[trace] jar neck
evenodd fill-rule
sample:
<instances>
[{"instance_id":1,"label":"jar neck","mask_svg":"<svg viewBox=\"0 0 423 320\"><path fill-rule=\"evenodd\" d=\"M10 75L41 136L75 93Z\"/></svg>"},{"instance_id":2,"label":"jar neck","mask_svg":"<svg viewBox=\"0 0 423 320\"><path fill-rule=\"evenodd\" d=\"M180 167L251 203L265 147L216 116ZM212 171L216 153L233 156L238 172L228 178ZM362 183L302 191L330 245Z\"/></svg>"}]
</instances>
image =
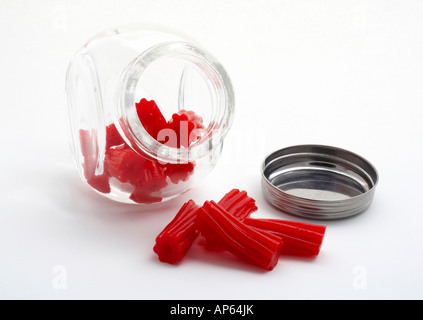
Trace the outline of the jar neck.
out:
<instances>
[{"instance_id":1,"label":"jar neck","mask_svg":"<svg viewBox=\"0 0 423 320\"><path fill-rule=\"evenodd\" d=\"M220 63L206 51L190 43L182 42L167 42L155 46L145 51L138 56L126 67L121 76L116 93L115 123L125 140L134 150L146 153L162 162L191 162L206 156L216 148L219 148L233 121L234 105L234 96L231 82L226 72ZM168 58L178 62L185 68L191 68L195 69L204 88L207 94L203 95L210 115L206 130L199 140L186 148L175 148L159 142L148 133L139 120L135 106L139 97L139 91L143 89L143 84L149 83L154 74L154 70L164 70L170 74L176 70L170 70L164 65ZM185 90L189 89L192 84L182 70L177 95L170 91L168 95L174 96L180 107ZM167 94L162 89L161 94ZM152 65L157 69L151 70ZM152 88L150 92L156 90Z\"/></svg>"}]
</instances>

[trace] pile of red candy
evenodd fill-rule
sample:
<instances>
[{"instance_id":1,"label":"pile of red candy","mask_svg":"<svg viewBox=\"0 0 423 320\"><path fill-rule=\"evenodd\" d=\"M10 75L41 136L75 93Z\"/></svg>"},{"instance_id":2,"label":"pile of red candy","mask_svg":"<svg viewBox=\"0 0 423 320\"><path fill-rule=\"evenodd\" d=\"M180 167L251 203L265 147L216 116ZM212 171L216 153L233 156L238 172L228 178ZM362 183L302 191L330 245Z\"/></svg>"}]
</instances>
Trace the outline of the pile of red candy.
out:
<instances>
[{"instance_id":1,"label":"pile of red candy","mask_svg":"<svg viewBox=\"0 0 423 320\"><path fill-rule=\"evenodd\" d=\"M246 192L233 189L218 202L206 201L201 207L191 200L184 204L175 217L157 237L154 249L160 261L174 264L181 261L199 235L204 237L209 247L224 249L247 262L271 271L276 265L281 254L312 256L319 253L325 232L326 226L274 219L254 219L249 216L258 209L254 201ZM130 184L131 190L130 199L138 203L153 203L162 201L159 191L171 183L175 184L187 180L193 174L195 163L162 163L146 154L135 151L127 145L113 123L106 127L106 147L102 174L95 174L99 163L97 130L80 130L80 140L83 162L84 176L90 186L102 193L111 193L110 179L115 179L121 183ZM154 101L143 99L135 106L141 123L149 134L158 141L175 148L186 148L199 139L205 131L202 118L191 111L182 110L175 114L167 121ZM159 141L160 132L164 129L173 133L167 141Z\"/></svg>"},{"instance_id":2,"label":"pile of red candy","mask_svg":"<svg viewBox=\"0 0 423 320\"><path fill-rule=\"evenodd\" d=\"M246 192L234 189L228 193L217 203L213 201L206 201L201 207L191 200L184 204L175 217L156 238L156 243L153 249L158 256L160 261L174 264L181 261L200 234L205 238L208 246L224 249L248 263L258 266L267 270L272 270L277 263L281 254L285 254L301 256L316 256L319 252L327 226L275 219L258 219L248 217L257 210L254 199L248 196Z\"/></svg>"},{"instance_id":3,"label":"pile of red candy","mask_svg":"<svg viewBox=\"0 0 423 320\"><path fill-rule=\"evenodd\" d=\"M154 203L162 200L158 192L171 183L177 184L181 181L187 181L194 171L195 162L183 163L170 163L164 164L146 154L140 154L128 146L113 123L106 127L106 148L104 160L104 169L102 174L96 175L95 171L98 164L98 148L96 130L80 130L80 141L82 154L84 159L83 164L84 176L90 186L102 193L111 193L110 179L114 178L123 183L128 183L133 187L130 199L138 203ZM182 110L175 114L167 121L154 101L143 99L136 106L136 110L141 123L150 135L157 140L161 129L171 129L175 133L174 138L167 141L160 141L168 146L178 148L187 148L192 143L198 140L205 129L202 118L191 111Z\"/></svg>"}]
</instances>

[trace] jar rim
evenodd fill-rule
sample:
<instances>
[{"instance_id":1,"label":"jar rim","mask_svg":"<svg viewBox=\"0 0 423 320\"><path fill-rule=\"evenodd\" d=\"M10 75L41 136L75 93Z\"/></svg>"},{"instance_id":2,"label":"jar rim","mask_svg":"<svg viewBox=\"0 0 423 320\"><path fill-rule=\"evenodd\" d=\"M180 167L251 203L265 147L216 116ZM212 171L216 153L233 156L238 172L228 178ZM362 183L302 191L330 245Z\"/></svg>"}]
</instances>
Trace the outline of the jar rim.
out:
<instances>
[{"instance_id":1,"label":"jar rim","mask_svg":"<svg viewBox=\"0 0 423 320\"><path fill-rule=\"evenodd\" d=\"M190 162L205 156L215 148L220 146L233 121L234 109L234 94L232 84L226 71L220 63L207 51L189 42L167 42L155 46L138 55L123 71L119 83L121 87L116 92L116 102L115 123L126 141L133 149L143 152L164 162ZM141 123L135 112L137 83L150 64L159 59L169 57L185 59L199 66L214 98L213 103L214 116L203 137L191 146L184 148L175 148L159 142L148 133Z\"/></svg>"}]
</instances>

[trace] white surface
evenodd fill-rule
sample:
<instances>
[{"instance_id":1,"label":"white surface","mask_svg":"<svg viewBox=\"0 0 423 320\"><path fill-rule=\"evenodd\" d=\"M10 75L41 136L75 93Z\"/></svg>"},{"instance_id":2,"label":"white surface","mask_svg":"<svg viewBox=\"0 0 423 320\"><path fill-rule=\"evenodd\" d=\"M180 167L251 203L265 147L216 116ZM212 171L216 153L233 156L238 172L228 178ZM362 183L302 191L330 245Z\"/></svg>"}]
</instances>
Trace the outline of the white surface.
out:
<instances>
[{"instance_id":1,"label":"white surface","mask_svg":"<svg viewBox=\"0 0 423 320\"><path fill-rule=\"evenodd\" d=\"M22 1L1 0L0 5L0 87L2 110L0 125L2 182L0 188L0 298L43 298L234 299L325 299L422 298L423 236L422 182L423 132L423 1L143 1L139 0L93 1ZM79 179L72 163L67 142L64 80L67 64L73 53L91 36L108 27L137 21L161 23L181 30L200 40L226 67L234 82L237 111L235 123L227 139L222 158L217 167L200 187L165 207L142 213L136 206L126 206L108 201L88 190ZM315 143L333 145L354 151L369 159L378 168L380 179L373 204L367 212L351 219L326 223L328 227L321 254L315 260L283 258L272 272L261 272L229 257L205 252L196 245L179 267L158 262L152 250L155 237L174 215L183 201L190 197L199 202L209 199L218 199L233 187L247 190L257 201L260 210L255 216L295 219L278 213L263 200L259 185L259 166L264 156L273 150L300 143Z\"/></svg>"}]
</instances>

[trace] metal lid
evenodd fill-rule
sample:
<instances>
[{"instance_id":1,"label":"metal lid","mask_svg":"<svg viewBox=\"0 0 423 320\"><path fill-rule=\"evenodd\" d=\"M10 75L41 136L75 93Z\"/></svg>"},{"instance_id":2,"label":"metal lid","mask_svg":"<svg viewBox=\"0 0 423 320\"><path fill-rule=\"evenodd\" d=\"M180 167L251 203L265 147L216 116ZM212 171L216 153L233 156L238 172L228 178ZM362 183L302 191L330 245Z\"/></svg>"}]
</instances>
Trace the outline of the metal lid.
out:
<instances>
[{"instance_id":1,"label":"metal lid","mask_svg":"<svg viewBox=\"0 0 423 320\"><path fill-rule=\"evenodd\" d=\"M347 217L361 213L369 207L373 199L378 179L378 174L374 166L364 158L349 151L334 147L318 145L300 145L286 148L276 151L265 158L262 167L262 189L266 199L273 205L284 212L307 218L318 219L335 219Z\"/></svg>"}]
</instances>

